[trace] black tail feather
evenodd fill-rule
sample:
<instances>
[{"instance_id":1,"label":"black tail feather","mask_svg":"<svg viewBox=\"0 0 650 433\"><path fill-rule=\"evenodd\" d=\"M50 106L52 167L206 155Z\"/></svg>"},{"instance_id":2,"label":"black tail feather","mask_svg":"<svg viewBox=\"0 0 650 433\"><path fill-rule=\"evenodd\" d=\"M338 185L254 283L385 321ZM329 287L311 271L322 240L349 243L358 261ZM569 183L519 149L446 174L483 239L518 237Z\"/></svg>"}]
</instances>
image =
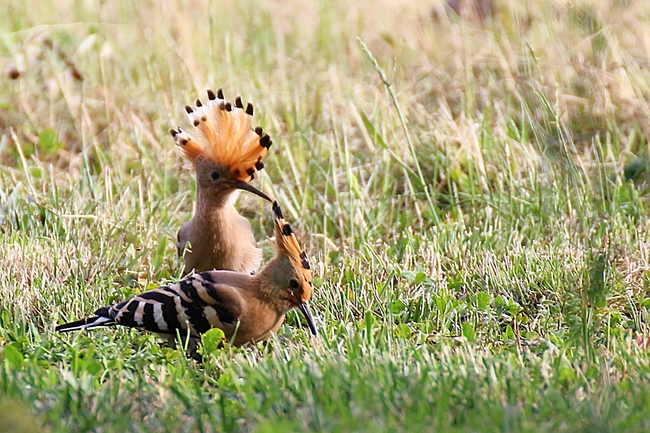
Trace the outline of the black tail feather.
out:
<instances>
[{"instance_id":1,"label":"black tail feather","mask_svg":"<svg viewBox=\"0 0 650 433\"><path fill-rule=\"evenodd\" d=\"M110 326L115 324L114 320L109 318L100 316L95 317L87 318L57 326L55 329L58 332L66 332L84 329L88 329L100 327Z\"/></svg>"}]
</instances>

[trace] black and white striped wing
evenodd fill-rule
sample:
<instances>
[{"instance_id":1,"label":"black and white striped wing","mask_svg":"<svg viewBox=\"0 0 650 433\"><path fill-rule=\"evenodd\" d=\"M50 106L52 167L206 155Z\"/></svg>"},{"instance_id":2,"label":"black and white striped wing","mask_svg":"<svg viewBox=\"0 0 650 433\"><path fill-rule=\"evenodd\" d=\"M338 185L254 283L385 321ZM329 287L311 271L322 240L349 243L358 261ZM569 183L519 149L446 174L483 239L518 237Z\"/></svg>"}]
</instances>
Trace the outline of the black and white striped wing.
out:
<instances>
[{"instance_id":1,"label":"black and white striped wing","mask_svg":"<svg viewBox=\"0 0 650 433\"><path fill-rule=\"evenodd\" d=\"M241 316L242 308L241 302L237 302L237 297L232 297L233 287L215 283L209 271L201 274L194 274L174 284L143 293L131 299L115 305L99 309L94 313L97 317L59 326L56 330L62 332L104 326L119 325L137 328L160 334L176 335L176 331L187 332L196 337L214 327L224 329L235 325ZM229 302L223 301L226 296Z\"/></svg>"}]
</instances>

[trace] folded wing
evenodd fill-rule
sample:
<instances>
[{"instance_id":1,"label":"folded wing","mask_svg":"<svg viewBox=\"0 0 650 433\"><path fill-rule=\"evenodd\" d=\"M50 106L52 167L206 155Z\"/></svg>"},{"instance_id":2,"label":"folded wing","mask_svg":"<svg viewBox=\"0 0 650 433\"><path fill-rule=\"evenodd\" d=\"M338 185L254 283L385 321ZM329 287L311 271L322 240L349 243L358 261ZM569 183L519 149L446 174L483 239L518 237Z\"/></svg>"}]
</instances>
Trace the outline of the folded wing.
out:
<instances>
[{"instance_id":1,"label":"folded wing","mask_svg":"<svg viewBox=\"0 0 650 433\"><path fill-rule=\"evenodd\" d=\"M187 332L196 337L214 327L226 330L235 327L242 314L243 309L242 300L235 289L231 286L219 283L216 272L205 272L192 275L174 284L158 288L141 294L121 303L97 310L94 317L58 326L55 330L62 332L116 325L132 327L160 334L176 335L176 331Z\"/></svg>"}]
</instances>

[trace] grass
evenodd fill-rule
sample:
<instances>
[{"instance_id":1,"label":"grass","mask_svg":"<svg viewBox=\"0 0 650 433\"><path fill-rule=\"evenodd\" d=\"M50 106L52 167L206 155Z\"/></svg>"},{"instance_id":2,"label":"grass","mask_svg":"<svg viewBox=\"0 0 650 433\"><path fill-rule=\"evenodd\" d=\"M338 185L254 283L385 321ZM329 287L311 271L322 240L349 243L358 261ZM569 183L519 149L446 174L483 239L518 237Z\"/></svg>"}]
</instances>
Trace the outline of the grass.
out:
<instances>
[{"instance_id":1,"label":"grass","mask_svg":"<svg viewBox=\"0 0 650 433\"><path fill-rule=\"evenodd\" d=\"M240 2L165 0L151 3L0 0L0 81L0 431L259 431L504 431L642 431L650 429L649 230L646 138L650 135L649 4L628 1L522 2L495 0L487 16L465 10L459 18L440 2ZM310 257L315 276L314 309L321 337L311 341L297 314L290 314L276 339L255 348L211 350L201 366L148 334L120 329L56 336L54 325L87 315L99 307L180 277L174 246L175 231L190 217L195 189L191 173L174 147L167 129L186 122L181 108L209 87L222 87L231 100L237 93L256 105L256 120L274 139L264 173L256 185L277 197ZM267 258L272 255L270 209L253 195L242 195L238 204L251 222Z\"/></svg>"}]
</instances>

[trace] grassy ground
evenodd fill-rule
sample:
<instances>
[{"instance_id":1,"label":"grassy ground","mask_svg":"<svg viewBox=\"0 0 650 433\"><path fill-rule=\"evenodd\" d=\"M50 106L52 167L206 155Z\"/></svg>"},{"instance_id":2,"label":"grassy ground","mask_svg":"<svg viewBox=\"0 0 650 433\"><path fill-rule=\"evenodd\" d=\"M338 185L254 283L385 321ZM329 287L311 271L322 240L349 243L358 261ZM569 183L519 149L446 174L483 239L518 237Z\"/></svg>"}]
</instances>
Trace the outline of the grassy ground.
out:
<instances>
[{"instance_id":1,"label":"grassy ground","mask_svg":"<svg viewBox=\"0 0 650 433\"><path fill-rule=\"evenodd\" d=\"M0 282L0 431L316 431L504 431L650 431L649 247L646 137L650 137L650 4L643 1L495 1L488 14L449 14L440 1L359 1L350 6L327 1L187 1L132 2L0 0ZM55 325L180 276L173 241L177 229L191 216L194 182L167 132L174 125L188 126L181 108L210 86L255 102L257 120L274 140L259 187L277 197L311 259L315 273L313 308L322 335L312 342L296 314L290 314L276 339L256 348L213 350L201 366L139 331L106 330L62 336L52 333ZM272 256L270 207L251 195L242 195L239 204L251 221L267 257Z\"/></svg>"}]
</instances>

